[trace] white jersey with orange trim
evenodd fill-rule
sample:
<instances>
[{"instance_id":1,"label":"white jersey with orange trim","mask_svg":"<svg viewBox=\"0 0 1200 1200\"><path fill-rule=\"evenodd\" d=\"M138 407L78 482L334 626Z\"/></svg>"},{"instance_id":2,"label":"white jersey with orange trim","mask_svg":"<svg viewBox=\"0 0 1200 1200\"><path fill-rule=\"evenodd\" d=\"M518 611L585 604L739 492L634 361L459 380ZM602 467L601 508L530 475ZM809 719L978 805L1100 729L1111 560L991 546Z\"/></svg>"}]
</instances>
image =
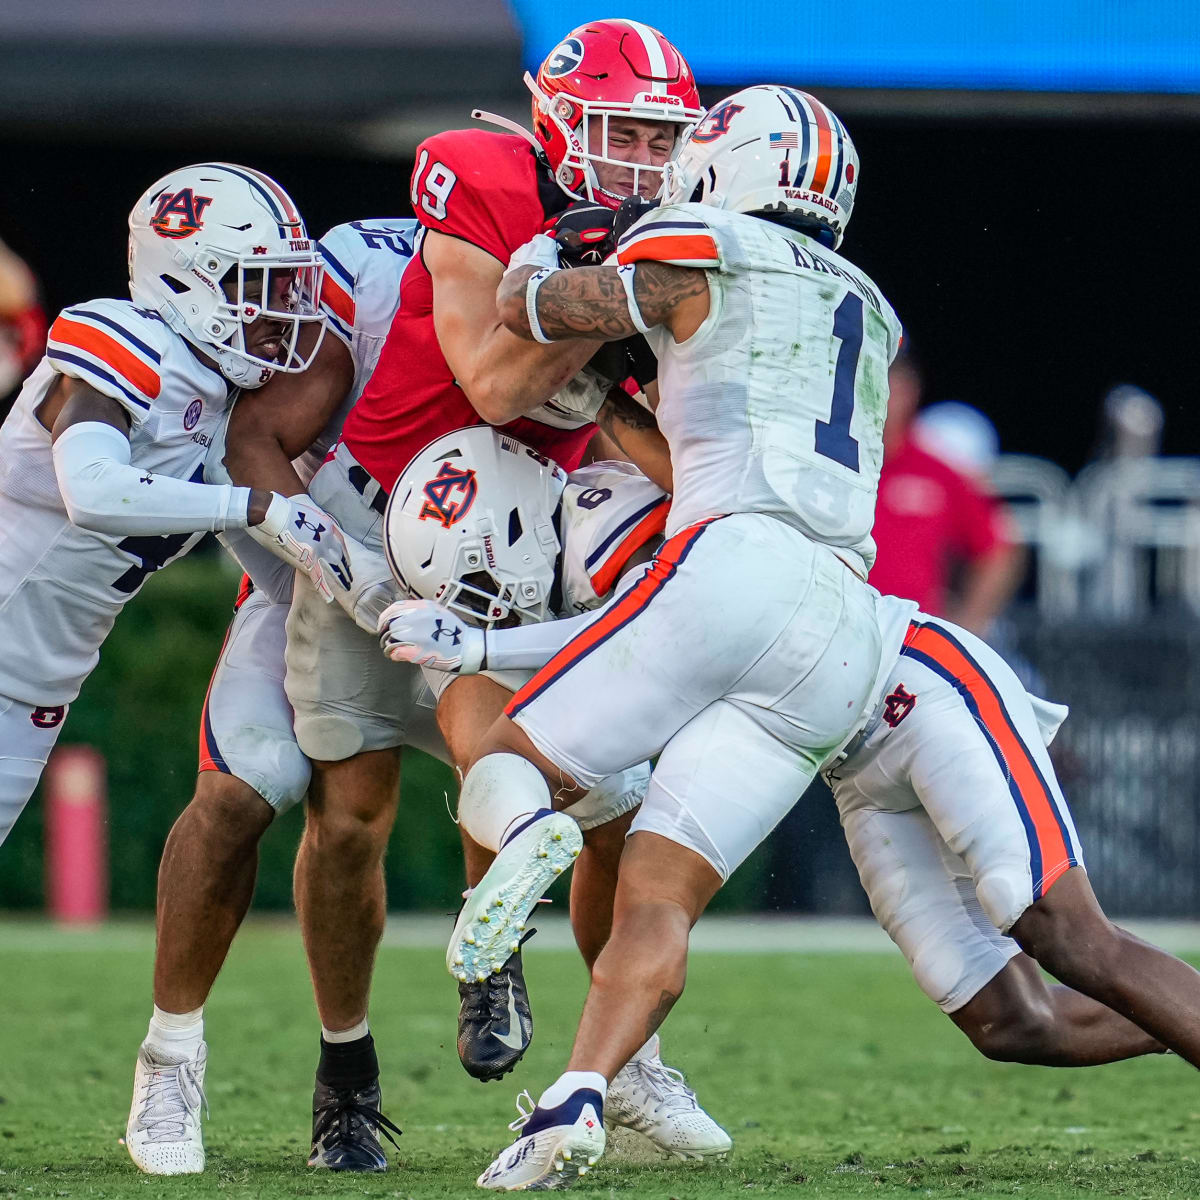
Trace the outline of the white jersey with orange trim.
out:
<instances>
[{"instance_id":1,"label":"white jersey with orange trim","mask_svg":"<svg viewBox=\"0 0 1200 1200\"><path fill-rule=\"evenodd\" d=\"M152 572L188 551L203 533L121 537L97 533L72 525L64 505L53 464L50 435L35 414L60 373L77 378L120 404L130 417L130 464L153 474L200 482L206 454L225 418L231 387L217 369L206 364L157 316L122 300L100 299L64 309L50 329L46 355L28 379L0 431L0 628L5 649L0 659L0 696L39 706L70 703L98 659L99 649L119 612Z\"/></svg>"},{"instance_id":2,"label":"white jersey with orange trim","mask_svg":"<svg viewBox=\"0 0 1200 1200\"><path fill-rule=\"evenodd\" d=\"M401 278L413 255L418 223L414 220L397 218L354 221L333 227L318 242L325 264L320 303L329 331L341 339L350 350L355 370L352 388L315 443L294 464L306 486L340 433L347 414L357 401L373 372L401 299Z\"/></svg>"},{"instance_id":3,"label":"white jersey with orange trim","mask_svg":"<svg viewBox=\"0 0 1200 1200\"><path fill-rule=\"evenodd\" d=\"M651 210L620 239L616 257L622 266L650 260L706 270L710 294L710 313L694 336L678 344L664 326L653 327L646 336L660 363L658 424L670 444L675 488L668 535L707 518L738 512L774 514L832 549L864 579L876 553L871 534L882 453L882 434L888 395L887 369L900 343L900 322L873 282L851 263L802 234L763 219L697 204L683 204Z\"/></svg>"},{"instance_id":4,"label":"white jersey with orange trim","mask_svg":"<svg viewBox=\"0 0 1200 1200\"><path fill-rule=\"evenodd\" d=\"M561 531L563 543L559 566L562 596L560 616L572 616L595 609L607 601L627 564L636 551L663 533L672 499L633 466L623 462L599 462L578 469L569 475L562 497Z\"/></svg>"}]
</instances>

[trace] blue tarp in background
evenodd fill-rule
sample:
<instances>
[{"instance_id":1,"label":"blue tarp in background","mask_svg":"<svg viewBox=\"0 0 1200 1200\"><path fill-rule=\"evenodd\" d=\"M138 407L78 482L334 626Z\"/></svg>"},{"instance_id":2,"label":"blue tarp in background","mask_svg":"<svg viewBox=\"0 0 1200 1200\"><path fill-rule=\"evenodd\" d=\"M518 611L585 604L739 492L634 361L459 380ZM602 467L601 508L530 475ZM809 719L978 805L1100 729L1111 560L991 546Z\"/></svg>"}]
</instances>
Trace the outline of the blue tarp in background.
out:
<instances>
[{"instance_id":1,"label":"blue tarp in background","mask_svg":"<svg viewBox=\"0 0 1200 1200\"><path fill-rule=\"evenodd\" d=\"M681 47L701 82L715 84L772 82L855 87L1124 92L1200 92L1200 4L1195 0L923 0L918 4L887 0L840 0L835 4L800 4L766 0L627 0L612 5L591 0L509 0L523 29L526 66L534 67L568 30L588 20L610 15L638 19L661 30Z\"/></svg>"}]
</instances>

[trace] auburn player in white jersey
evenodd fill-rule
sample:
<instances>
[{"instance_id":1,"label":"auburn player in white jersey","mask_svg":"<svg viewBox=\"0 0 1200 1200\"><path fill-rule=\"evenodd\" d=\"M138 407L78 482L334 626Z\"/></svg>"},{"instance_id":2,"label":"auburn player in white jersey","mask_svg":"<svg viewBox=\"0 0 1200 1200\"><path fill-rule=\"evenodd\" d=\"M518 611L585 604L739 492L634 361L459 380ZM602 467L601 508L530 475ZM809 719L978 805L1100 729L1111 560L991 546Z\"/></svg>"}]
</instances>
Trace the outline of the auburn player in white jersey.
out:
<instances>
[{"instance_id":1,"label":"auburn player in white jersey","mask_svg":"<svg viewBox=\"0 0 1200 1200\"><path fill-rule=\"evenodd\" d=\"M496 294L501 319L511 331L539 341L646 333L659 362L659 424L670 450L675 492L663 547L641 579L516 694L464 780L462 805L471 813L477 788L495 815L475 839L496 849L496 832L523 818L527 832L506 844L465 907L450 953L474 973L493 969L511 925L523 921L579 832L560 812L580 789L642 758L660 755L621 862L612 934L596 965L569 1072L542 1095L521 1139L479 1179L488 1188L544 1187L567 1181L603 1151L602 1104L609 1081L660 1023L682 991L689 929L721 884L792 806L826 757L848 735L867 700L881 653L873 592L865 583L887 395L886 369L900 341L899 322L874 283L836 253L859 183L857 155L838 119L814 98L783 88L759 87L736 93L691 128L664 174L664 207L640 219L618 242L617 264L562 271L537 237L515 254ZM730 613L728 580L737 579L739 605ZM597 713L599 694L614 701Z\"/></svg>"},{"instance_id":2,"label":"auburn player in white jersey","mask_svg":"<svg viewBox=\"0 0 1200 1200\"><path fill-rule=\"evenodd\" d=\"M32 793L67 713L120 610L151 574L190 549L206 531L254 529L255 535L328 586L315 556L344 553L336 536L305 542L314 531L296 526L304 508L277 494L202 483L204 461L237 388L256 387L274 372L302 372L311 357L297 349L301 329L325 320L303 297L319 284L320 259L289 196L267 176L231 164L208 164L172 172L144 193L130 214L130 300L100 299L72 306L59 314L49 333L46 355L27 381L0 433L0 623L5 651L0 670L0 842Z\"/></svg>"},{"instance_id":3,"label":"auburn player in white jersey","mask_svg":"<svg viewBox=\"0 0 1200 1200\"><path fill-rule=\"evenodd\" d=\"M428 653L423 659L396 652L392 661L420 663L436 695L457 677L436 667L450 656L457 661L467 630L480 650L469 673L485 675L509 697L530 679L532 670L508 667L503 651L482 659L486 630L501 628L518 642L517 658L529 655L529 645L557 638L557 622L540 622L592 611L606 602L622 577L641 568L660 545L671 498L626 462L597 462L567 474L528 446L485 425L444 434L416 457L398 481L386 511L383 534L389 561L404 590L431 599L445 629L431 629ZM679 1072L661 1062L657 1034L641 1046L611 1087L608 1120L641 1132L666 1153L686 1159L725 1155L732 1140L701 1107ZM568 813L584 834L609 825L623 841L630 815L645 797L650 764L637 763L601 781L573 803ZM475 1050L495 1078L511 1069L528 1044L532 1029L523 980L510 992L469 976L463 964L447 959L448 970L461 983L478 982L482 1005L507 1006L507 1025L494 1030L500 1044ZM611 923L612 889L571 890L571 916L582 951L589 937L603 944ZM380 626L401 645L401 630L385 615ZM447 485L466 479L466 491L448 503ZM459 812L459 819L476 827L488 815Z\"/></svg>"},{"instance_id":4,"label":"auburn player in white jersey","mask_svg":"<svg viewBox=\"0 0 1200 1200\"><path fill-rule=\"evenodd\" d=\"M921 613L913 602L882 595L876 603L883 654L861 729L821 767L833 791L853 858L878 920L905 955L921 988L986 1056L999 1060L1051 1066L1088 1066L1164 1051L1163 1041L1121 1013L1136 1011L1156 1031L1179 1038L1194 1015L1200 978L1168 955L1136 942L1107 924L1082 880L1082 854L1068 807L1046 751L1068 710L1027 693L1005 662L981 640L948 622ZM381 645L390 657L460 674L499 661L512 670L538 669L591 620L576 616L533 629L473 629L437 602L401 601L381 619ZM1099 990L1086 959L1101 953L1109 977ZM1048 984L1039 964L1075 986ZM1051 890L1070 877L1053 897L1058 909L1045 920ZM1151 979L1164 991L1157 1001L1144 995ZM623 481L609 480L619 506ZM1175 1009L1182 1015L1169 1024L1161 1018Z\"/></svg>"},{"instance_id":5,"label":"auburn player in white jersey","mask_svg":"<svg viewBox=\"0 0 1200 1200\"><path fill-rule=\"evenodd\" d=\"M187 1076L202 1077L206 1055L202 1009L251 900L256 876L258 842L276 816L302 800L308 788L311 766L297 745L284 685L285 625L295 574L281 559L249 559L245 545L234 547L256 578L245 577L201 713L199 773L193 799L175 823L165 845L159 876L153 1015L138 1058L155 1064L155 1087L136 1086L125 1141L139 1168L153 1174L195 1173L204 1170L205 1154L200 1122L201 1094L187 1086ZM322 430L292 465L297 482L279 481L290 491L303 491L340 432L343 420L370 377L401 297L401 278L412 256L416 221L374 218L333 227L318 243L325 269L319 303L330 335L320 347L308 386L335 386L342 397ZM425 726L412 732L417 745L445 757L431 712ZM222 459L230 449L218 435L209 454L208 478L224 478Z\"/></svg>"}]
</instances>

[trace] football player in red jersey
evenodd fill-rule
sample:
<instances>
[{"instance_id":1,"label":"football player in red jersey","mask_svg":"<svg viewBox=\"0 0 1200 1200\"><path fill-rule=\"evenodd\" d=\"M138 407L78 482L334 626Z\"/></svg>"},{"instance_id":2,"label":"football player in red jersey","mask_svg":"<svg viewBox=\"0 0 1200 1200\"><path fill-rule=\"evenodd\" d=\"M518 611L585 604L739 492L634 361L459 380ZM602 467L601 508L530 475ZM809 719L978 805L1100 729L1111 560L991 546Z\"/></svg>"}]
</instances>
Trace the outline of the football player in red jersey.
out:
<instances>
[{"instance_id":1,"label":"football player in red jersey","mask_svg":"<svg viewBox=\"0 0 1200 1200\"><path fill-rule=\"evenodd\" d=\"M501 426L570 470L578 464L595 429L593 418L606 389L576 378L602 342L536 346L504 329L494 307L496 287L513 251L547 228L576 200L613 210L630 195L652 196L683 129L702 115L692 75L681 55L660 33L635 21L607 20L581 26L558 45L529 84L533 92L534 134L455 130L429 138L419 147L412 188L414 210L423 227L419 255L406 270L401 303L372 380L346 420L341 440L308 489L342 526L379 550L381 515L392 484L423 447L450 430L484 422ZM288 622L287 688L300 748L314 761L306 827L296 867L296 899L322 1024L311 1165L373 1171L386 1165L378 1140L378 1064L366 1022L374 952L383 930L385 899L381 862L397 807L400 747L412 739L413 713L425 684L418 672L380 657L375 639L337 608L299 587ZM228 464L232 478L280 478L337 402L322 397L320 361L308 387L240 403L230 426ZM462 998L467 1069L486 1079L510 1070L529 1043L530 1026L517 955L499 988L487 985ZM457 680L438 704L439 725L455 761L469 762L476 739L502 708L507 693L485 677ZM581 946L589 963L604 943L620 844L610 833L608 844L587 846L576 872L572 908L593 916ZM468 495L465 481L460 494L441 486L429 516L451 525ZM476 847L468 857L468 881L482 874L490 858ZM548 597L524 597L531 611ZM497 586L482 566L480 585Z\"/></svg>"}]
</instances>

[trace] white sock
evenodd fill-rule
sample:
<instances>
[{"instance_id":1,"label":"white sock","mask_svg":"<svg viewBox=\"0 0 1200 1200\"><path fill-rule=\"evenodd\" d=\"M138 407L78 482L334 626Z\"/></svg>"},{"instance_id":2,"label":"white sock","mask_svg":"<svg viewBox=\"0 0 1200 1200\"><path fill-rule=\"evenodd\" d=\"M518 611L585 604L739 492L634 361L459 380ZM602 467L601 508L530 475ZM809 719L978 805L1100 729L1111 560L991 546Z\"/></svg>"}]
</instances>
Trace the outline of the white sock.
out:
<instances>
[{"instance_id":1,"label":"white sock","mask_svg":"<svg viewBox=\"0 0 1200 1200\"><path fill-rule=\"evenodd\" d=\"M153 1015L149 1023L146 1043L154 1049L162 1051L171 1056L185 1055L190 1058L194 1057L203 1041L203 1006L187 1013L171 1013L154 1006Z\"/></svg>"},{"instance_id":2,"label":"white sock","mask_svg":"<svg viewBox=\"0 0 1200 1200\"><path fill-rule=\"evenodd\" d=\"M340 1031L331 1031L322 1025L321 1032L322 1039L329 1044L348 1043L365 1037L369 1031L368 1020L364 1016L363 1020L348 1029Z\"/></svg>"},{"instance_id":3,"label":"white sock","mask_svg":"<svg viewBox=\"0 0 1200 1200\"><path fill-rule=\"evenodd\" d=\"M552 807L549 788L539 770L521 756L505 753L493 753L483 757L468 771L461 790L458 809L459 823L477 844L494 852L500 849L506 832L541 809Z\"/></svg>"},{"instance_id":4,"label":"white sock","mask_svg":"<svg viewBox=\"0 0 1200 1200\"><path fill-rule=\"evenodd\" d=\"M604 1076L598 1072L584 1071L567 1071L543 1093L537 1103L537 1107L544 1109L554 1108L563 1103L575 1092L582 1089L590 1089L599 1092L602 1102L607 1095L608 1083Z\"/></svg>"}]
</instances>

